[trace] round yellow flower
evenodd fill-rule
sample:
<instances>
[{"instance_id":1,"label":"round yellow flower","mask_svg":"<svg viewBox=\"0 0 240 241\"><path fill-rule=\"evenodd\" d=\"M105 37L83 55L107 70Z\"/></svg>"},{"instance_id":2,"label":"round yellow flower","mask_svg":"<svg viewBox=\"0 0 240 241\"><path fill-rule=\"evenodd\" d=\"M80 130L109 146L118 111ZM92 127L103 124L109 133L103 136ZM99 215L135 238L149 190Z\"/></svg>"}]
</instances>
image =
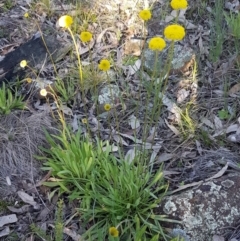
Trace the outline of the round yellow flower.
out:
<instances>
[{"instance_id":1,"label":"round yellow flower","mask_svg":"<svg viewBox=\"0 0 240 241\"><path fill-rule=\"evenodd\" d=\"M58 21L60 27L68 28L69 27L72 25L73 21L72 17L68 15L63 15L65 16L61 16Z\"/></svg>"},{"instance_id":2,"label":"round yellow flower","mask_svg":"<svg viewBox=\"0 0 240 241\"><path fill-rule=\"evenodd\" d=\"M166 47L166 43L164 39L160 37L154 37L150 39L149 44L149 49L153 50L154 51L161 51Z\"/></svg>"},{"instance_id":3,"label":"round yellow flower","mask_svg":"<svg viewBox=\"0 0 240 241\"><path fill-rule=\"evenodd\" d=\"M173 9L176 10L182 9L186 9L188 5L188 2L185 0L172 0L170 4Z\"/></svg>"},{"instance_id":4,"label":"round yellow flower","mask_svg":"<svg viewBox=\"0 0 240 241\"><path fill-rule=\"evenodd\" d=\"M87 42L91 40L92 38L92 34L90 32L86 31L85 32L81 32L80 37L81 41L83 42Z\"/></svg>"},{"instance_id":5,"label":"round yellow flower","mask_svg":"<svg viewBox=\"0 0 240 241\"><path fill-rule=\"evenodd\" d=\"M27 61L26 60L22 60L20 63L20 67L23 68L25 68L27 65Z\"/></svg>"},{"instance_id":6,"label":"round yellow flower","mask_svg":"<svg viewBox=\"0 0 240 241\"><path fill-rule=\"evenodd\" d=\"M81 120L83 124L87 124L88 120L87 122L87 118L85 118L81 119Z\"/></svg>"},{"instance_id":7,"label":"round yellow flower","mask_svg":"<svg viewBox=\"0 0 240 241\"><path fill-rule=\"evenodd\" d=\"M26 18L30 17L29 16L29 13L27 11L23 16Z\"/></svg>"},{"instance_id":8,"label":"round yellow flower","mask_svg":"<svg viewBox=\"0 0 240 241\"><path fill-rule=\"evenodd\" d=\"M185 31L184 27L181 26L177 24L175 24L167 26L164 30L164 35L168 40L177 41L182 40L185 36Z\"/></svg>"},{"instance_id":9,"label":"round yellow flower","mask_svg":"<svg viewBox=\"0 0 240 241\"><path fill-rule=\"evenodd\" d=\"M99 69L103 71L108 71L110 68L110 62L108 60L104 59L102 60L101 60L98 66Z\"/></svg>"},{"instance_id":10,"label":"round yellow flower","mask_svg":"<svg viewBox=\"0 0 240 241\"><path fill-rule=\"evenodd\" d=\"M113 237L118 237L119 236L119 232L116 227L110 227L109 230L109 234Z\"/></svg>"},{"instance_id":11,"label":"round yellow flower","mask_svg":"<svg viewBox=\"0 0 240 241\"><path fill-rule=\"evenodd\" d=\"M105 110L108 111L111 109L111 105L109 104L105 104L104 107Z\"/></svg>"},{"instance_id":12,"label":"round yellow flower","mask_svg":"<svg viewBox=\"0 0 240 241\"><path fill-rule=\"evenodd\" d=\"M41 89L40 91L40 95L43 96L47 96L47 92L46 89Z\"/></svg>"},{"instance_id":13,"label":"round yellow flower","mask_svg":"<svg viewBox=\"0 0 240 241\"><path fill-rule=\"evenodd\" d=\"M150 10L146 9L142 10L141 10L139 14L139 16L142 20L146 21L150 19L151 19L152 15Z\"/></svg>"},{"instance_id":14,"label":"round yellow flower","mask_svg":"<svg viewBox=\"0 0 240 241\"><path fill-rule=\"evenodd\" d=\"M32 79L31 78L27 78L25 79L27 83L31 83L32 81Z\"/></svg>"}]
</instances>

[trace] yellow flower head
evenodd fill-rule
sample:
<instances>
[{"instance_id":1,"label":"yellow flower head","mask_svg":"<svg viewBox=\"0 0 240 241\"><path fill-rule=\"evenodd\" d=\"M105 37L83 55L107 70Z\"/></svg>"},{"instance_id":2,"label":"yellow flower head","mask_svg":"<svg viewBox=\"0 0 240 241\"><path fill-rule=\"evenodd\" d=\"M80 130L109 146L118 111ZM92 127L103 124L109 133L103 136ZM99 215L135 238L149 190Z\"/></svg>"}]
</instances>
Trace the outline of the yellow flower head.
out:
<instances>
[{"instance_id":1,"label":"yellow flower head","mask_svg":"<svg viewBox=\"0 0 240 241\"><path fill-rule=\"evenodd\" d=\"M59 21L59 26L61 27L68 28L72 25L73 21L72 17L68 15L65 15L60 17L58 23Z\"/></svg>"},{"instance_id":2,"label":"yellow flower head","mask_svg":"<svg viewBox=\"0 0 240 241\"><path fill-rule=\"evenodd\" d=\"M29 13L27 11L23 16L26 18L30 17L29 16Z\"/></svg>"},{"instance_id":3,"label":"yellow flower head","mask_svg":"<svg viewBox=\"0 0 240 241\"><path fill-rule=\"evenodd\" d=\"M20 67L23 68L25 68L27 65L27 61L26 60L22 60L20 63Z\"/></svg>"},{"instance_id":4,"label":"yellow flower head","mask_svg":"<svg viewBox=\"0 0 240 241\"><path fill-rule=\"evenodd\" d=\"M151 19L152 15L150 10L146 9L142 10L141 10L139 14L139 16L142 20L146 21L150 19Z\"/></svg>"},{"instance_id":5,"label":"yellow flower head","mask_svg":"<svg viewBox=\"0 0 240 241\"><path fill-rule=\"evenodd\" d=\"M104 107L105 110L108 111L111 109L111 105L109 104L105 104Z\"/></svg>"},{"instance_id":6,"label":"yellow flower head","mask_svg":"<svg viewBox=\"0 0 240 241\"><path fill-rule=\"evenodd\" d=\"M25 79L27 83L31 83L32 81L32 79L31 78L27 78Z\"/></svg>"},{"instance_id":7,"label":"yellow flower head","mask_svg":"<svg viewBox=\"0 0 240 241\"><path fill-rule=\"evenodd\" d=\"M150 39L149 44L149 49L153 50L154 51L161 51L166 47L166 43L164 39L160 37L154 37Z\"/></svg>"},{"instance_id":8,"label":"yellow flower head","mask_svg":"<svg viewBox=\"0 0 240 241\"><path fill-rule=\"evenodd\" d=\"M188 4L187 0L172 0L170 4L171 6L174 10L185 9L187 8Z\"/></svg>"},{"instance_id":9,"label":"yellow flower head","mask_svg":"<svg viewBox=\"0 0 240 241\"><path fill-rule=\"evenodd\" d=\"M164 30L164 35L168 40L177 41L182 40L185 36L185 31L184 27L181 26L177 24L175 24L167 26Z\"/></svg>"},{"instance_id":10,"label":"yellow flower head","mask_svg":"<svg viewBox=\"0 0 240 241\"><path fill-rule=\"evenodd\" d=\"M104 59L102 59L99 64L98 67L100 70L104 71L108 71L110 68L110 62L108 60Z\"/></svg>"},{"instance_id":11,"label":"yellow flower head","mask_svg":"<svg viewBox=\"0 0 240 241\"><path fill-rule=\"evenodd\" d=\"M109 234L113 237L118 237L119 236L119 232L116 227L110 227L109 230Z\"/></svg>"},{"instance_id":12,"label":"yellow flower head","mask_svg":"<svg viewBox=\"0 0 240 241\"><path fill-rule=\"evenodd\" d=\"M47 93L46 89L41 89L40 92L41 97L42 96L46 96L47 94Z\"/></svg>"},{"instance_id":13,"label":"yellow flower head","mask_svg":"<svg viewBox=\"0 0 240 241\"><path fill-rule=\"evenodd\" d=\"M85 32L81 32L80 37L81 41L83 42L87 42L91 40L92 38L92 34L90 32L86 31Z\"/></svg>"},{"instance_id":14,"label":"yellow flower head","mask_svg":"<svg viewBox=\"0 0 240 241\"><path fill-rule=\"evenodd\" d=\"M83 124L87 124L87 122L88 122L86 118L85 118L81 119L81 120Z\"/></svg>"}]
</instances>

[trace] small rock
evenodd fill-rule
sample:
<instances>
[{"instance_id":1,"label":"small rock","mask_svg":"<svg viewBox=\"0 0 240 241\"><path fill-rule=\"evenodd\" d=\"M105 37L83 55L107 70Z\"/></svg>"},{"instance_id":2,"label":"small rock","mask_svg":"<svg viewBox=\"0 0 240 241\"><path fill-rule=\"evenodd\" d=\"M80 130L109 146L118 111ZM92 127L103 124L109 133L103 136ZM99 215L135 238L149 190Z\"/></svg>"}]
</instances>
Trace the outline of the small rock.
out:
<instances>
[{"instance_id":1,"label":"small rock","mask_svg":"<svg viewBox=\"0 0 240 241\"><path fill-rule=\"evenodd\" d=\"M180 229L188 236L190 241L199 241L212 240L213 235L218 235L221 237L226 231L226 227L234 226L239 221L240 207L239 199L240 177L239 173L230 173L219 178L204 182L196 188L193 188L184 192L166 197L160 205L159 210L156 214L166 214L170 219L177 220L181 219L181 227L178 223L173 225L173 229ZM223 186L222 183L226 183L226 181L233 183L235 185Z\"/></svg>"},{"instance_id":2,"label":"small rock","mask_svg":"<svg viewBox=\"0 0 240 241\"><path fill-rule=\"evenodd\" d=\"M119 87L116 85L110 84L106 86L105 86L101 89L99 93L98 100L99 104L102 105L107 104L114 105L116 100L119 99L120 93Z\"/></svg>"}]
</instances>

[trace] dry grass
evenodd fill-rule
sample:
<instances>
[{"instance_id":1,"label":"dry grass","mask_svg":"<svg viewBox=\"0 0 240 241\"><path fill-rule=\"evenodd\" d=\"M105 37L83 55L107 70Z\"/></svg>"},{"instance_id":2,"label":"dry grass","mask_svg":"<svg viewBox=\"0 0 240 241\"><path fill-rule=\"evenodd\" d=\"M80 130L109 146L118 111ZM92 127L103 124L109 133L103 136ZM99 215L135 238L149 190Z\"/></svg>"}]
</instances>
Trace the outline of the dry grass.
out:
<instances>
[{"instance_id":1,"label":"dry grass","mask_svg":"<svg viewBox=\"0 0 240 241\"><path fill-rule=\"evenodd\" d=\"M0 117L0 178L0 198L2 198L8 194L14 194L17 188L22 185L21 181L26 180L33 182L37 177L38 179L41 172L40 168L42 164L34 159L34 155L40 154L39 146L43 146L47 147L47 145L43 128L53 133L56 129L52 125L54 120L48 116L50 115L44 112L40 113L32 114L28 112L14 112L8 115ZM7 185L6 177L10 178L12 185Z\"/></svg>"}]
</instances>

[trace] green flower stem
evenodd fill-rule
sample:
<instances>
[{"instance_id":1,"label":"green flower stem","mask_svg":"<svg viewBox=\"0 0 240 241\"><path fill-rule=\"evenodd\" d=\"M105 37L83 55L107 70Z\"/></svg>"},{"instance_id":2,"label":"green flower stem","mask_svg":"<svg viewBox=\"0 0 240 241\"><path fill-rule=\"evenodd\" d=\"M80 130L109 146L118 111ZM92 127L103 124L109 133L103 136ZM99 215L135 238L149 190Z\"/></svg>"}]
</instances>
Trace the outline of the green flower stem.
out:
<instances>
[{"instance_id":1,"label":"green flower stem","mask_svg":"<svg viewBox=\"0 0 240 241\"><path fill-rule=\"evenodd\" d=\"M84 104L84 110L86 117L87 115L87 108L85 98L84 87L83 78L82 67L81 62L80 55L77 45L75 38L71 29L69 27L67 28L73 40L74 45L76 50L76 55L77 55L79 75L80 83L80 87L82 95L82 99ZM89 123L87 123L87 127L89 134L90 132Z\"/></svg>"},{"instance_id":2,"label":"green flower stem","mask_svg":"<svg viewBox=\"0 0 240 241\"><path fill-rule=\"evenodd\" d=\"M84 87L82 86L83 84L83 80L82 67L81 62L80 55L77 45L75 38L73 34L73 33L69 27L67 28L70 33L71 37L72 37L73 41L77 54L78 63L79 67L79 73L80 83L80 87Z\"/></svg>"},{"instance_id":3,"label":"green flower stem","mask_svg":"<svg viewBox=\"0 0 240 241\"><path fill-rule=\"evenodd\" d=\"M166 72L161 72L159 80L161 82L156 86L156 90L154 98L154 107L153 114L155 114L156 122L161 112L162 106L163 104L162 99L167 87L168 79L171 68L171 65L174 53L174 41L172 41L170 45L170 47L167 60L168 60L164 68L165 70L166 68ZM153 134L153 138L155 137L156 133L156 127L155 130ZM162 86L163 79L164 75L165 77L164 85ZM161 97L159 96L160 92L162 93Z\"/></svg>"},{"instance_id":4,"label":"green flower stem","mask_svg":"<svg viewBox=\"0 0 240 241\"><path fill-rule=\"evenodd\" d=\"M157 69L158 59L159 51L155 51L155 59L153 73L151 77L150 89L147 92L147 100L146 107L148 107L150 100L151 94L155 92L154 89L154 85L155 77ZM143 142L146 142L147 137L149 129L147 124L147 119L149 116L150 113L150 117L152 113L152 118L150 118L150 121L152 121L155 114L155 112L151 110L149 111L148 112L148 108L145 113L144 120L143 141L144 140ZM156 98L156 94L155 93L154 99ZM153 123L150 123L150 127L151 125ZM154 102L155 104L155 101Z\"/></svg>"},{"instance_id":5,"label":"green flower stem","mask_svg":"<svg viewBox=\"0 0 240 241\"><path fill-rule=\"evenodd\" d=\"M171 69L171 65L174 53L174 43L176 42L172 41L170 46L169 55L168 61L166 69L167 69L165 80L164 85L162 89L159 90L163 92L161 93L165 93L165 91L167 86L169 74Z\"/></svg>"}]
</instances>

